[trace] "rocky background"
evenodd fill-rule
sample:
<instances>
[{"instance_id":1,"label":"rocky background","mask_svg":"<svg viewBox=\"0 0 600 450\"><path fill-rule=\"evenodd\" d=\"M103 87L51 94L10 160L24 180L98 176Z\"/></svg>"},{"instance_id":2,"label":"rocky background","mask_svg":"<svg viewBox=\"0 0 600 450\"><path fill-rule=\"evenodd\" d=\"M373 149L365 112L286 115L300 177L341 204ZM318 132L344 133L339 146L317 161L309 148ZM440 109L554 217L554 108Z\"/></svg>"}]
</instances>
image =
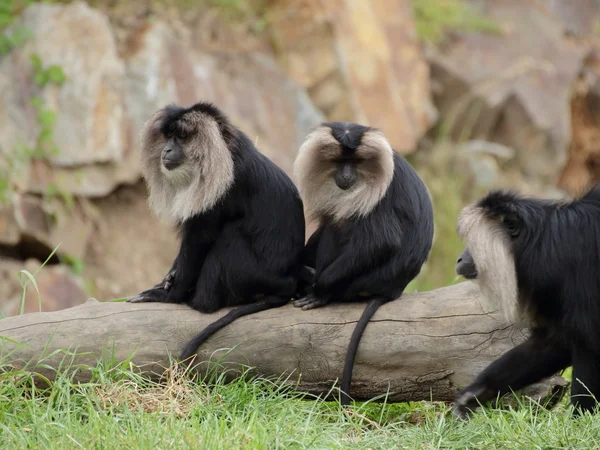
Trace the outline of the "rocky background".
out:
<instances>
[{"instance_id":1,"label":"rocky background","mask_svg":"<svg viewBox=\"0 0 600 450\"><path fill-rule=\"evenodd\" d=\"M200 100L213 101L256 141L259 148L289 173L299 144L310 129L324 119L363 122L383 129L397 151L406 156L428 183L436 210L436 239L429 263L410 289L429 289L456 282L452 266L461 246L454 232L459 208L491 187L512 187L528 193L550 196L575 195L600 177L600 2L596 0L267 0L138 1L108 0L38 3L1 0L0 7L0 198L0 307L5 315L33 311L59 309L78 304L93 295L102 301L132 295L162 279L178 248L173 230L150 215L138 166L138 132L152 112L170 102L188 105ZM40 296L31 282L24 296L21 282L28 281L27 273L34 274Z\"/></svg>"}]
</instances>

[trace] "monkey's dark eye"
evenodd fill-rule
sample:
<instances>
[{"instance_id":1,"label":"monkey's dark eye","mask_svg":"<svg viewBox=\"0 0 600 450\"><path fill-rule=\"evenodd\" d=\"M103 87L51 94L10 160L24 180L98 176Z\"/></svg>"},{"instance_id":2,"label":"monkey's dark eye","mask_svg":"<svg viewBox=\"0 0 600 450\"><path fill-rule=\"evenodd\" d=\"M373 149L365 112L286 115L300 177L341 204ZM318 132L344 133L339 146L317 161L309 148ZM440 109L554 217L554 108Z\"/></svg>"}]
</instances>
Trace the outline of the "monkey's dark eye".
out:
<instances>
[{"instance_id":1,"label":"monkey's dark eye","mask_svg":"<svg viewBox=\"0 0 600 450\"><path fill-rule=\"evenodd\" d=\"M511 237L515 238L519 236L520 231L517 227L516 225L507 225L507 230L509 233Z\"/></svg>"},{"instance_id":2,"label":"monkey's dark eye","mask_svg":"<svg viewBox=\"0 0 600 450\"><path fill-rule=\"evenodd\" d=\"M519 219L515 216L510 215L508 216L501 216L501 222L504 227L508 233L513 239L519 236L521 229Z\"/></svg>"}]
</instances>

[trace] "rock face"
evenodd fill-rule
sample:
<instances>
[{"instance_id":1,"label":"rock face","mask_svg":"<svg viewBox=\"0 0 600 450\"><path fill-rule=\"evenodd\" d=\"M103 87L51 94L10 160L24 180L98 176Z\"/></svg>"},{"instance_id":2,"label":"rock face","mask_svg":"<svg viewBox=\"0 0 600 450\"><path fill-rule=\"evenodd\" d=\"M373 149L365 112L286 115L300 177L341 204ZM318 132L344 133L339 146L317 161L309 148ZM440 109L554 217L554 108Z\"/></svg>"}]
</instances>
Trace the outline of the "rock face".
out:
<instances>
[{"instance_id":1,"label":"rock face","mask_svg":"<svg viewBox=\"0 0 600 450\"><path fill-rule=\"evenodd\" d=\"M447 127L454 137L491 139L516 149L516 161L526 175L555 181L560 168L566 163L566 152L571 136L569 102L572 86L577 78L590 47L586 42L575 41L568 33L588 33L590 17L598 17L599 5L593 2L540 2L532 0L473 1L472 4L494 20L503 31L502 35L482 34L462 34L439 48L430 48L427 55L431 68L434 98L443 118L441 126Z\"/></svg>"},{"instance_id":2,"label":"rock face","mask_svg":"<svg viewBox=\"0 0 600 450\"><path fill-rule=\"evenodd\" d=\"M20 145L34 146L39 129L35 110L30 103L31 96L41 96L46 107L57 113L52 135L60 153L24 161L23 172L12 179L16 191L0 209L0 255L22 258L34 257L42 259L61 242L58 254L84 263L84 273L94 294L101 300L137 293L163 277L178 249L174 230L152 218L147 207L144 186L138 184L131 194L125 194L117 187L139 183L139 130L155 110L173 102L186 106L201 100L213 102L256 142L259 149L289 173L298 147L311 129L324 119L304 90L288 78L271 54L263 50L238 52L228 46L210 45L191 30L157 20L117 32L105 14L79 1L69 4L33 4L25 10L18 25L33 32L27 43L0 59L0 154L9 156ZM68 79L63 84L40 87L33 82L32 54L39 54L45 66L59 65ZM73 205L67 205L60 197L74 198ZM97 215L88 198L100 209Z\"/></svg>"},{"instance_id":3,"label":"rock face","mask_svg":"<svg viewBox=\"0 0 600 450\"><path fill-rule=\"evenodd\" d=\"M292 78L308 90L315 103L326 115L328 119L360 122L382 129L398 153L406 154L415 150L417 141L433 122L435 116L429 93L429 71L420 49L412 17L411 2L407 0L339 0L324 2L313 0L298 2L277 2L271 15L271 20L280 57Z\"/></svg>"},{"instance_id":4,"label":"rock face","mask_svg":"<svg viewBox=\"0 0 600 450\"><path fill-rule=\"evenodd\" d=\"M117 2L124 10L110 17L80 1L69 3L33 3L13 27L27 27L33 34L28 41L0 59L0 198L7 173L14 193L0 208L0 272L7 266L7 286L18 287L0 298L13 299L20 291L15 268L31 257L42 261L59 243L58 260L82 263L86 294L102 300L133 294L157 282L166 272L178 248L173 228L151 217L139 171L139 130L155 110L173 102L188 106L202 99L216 104L276 163L290 174L297 149L308 132L322 120L357 121L381 128L399 153L409 154L436 132L449 131L456 141L447 147L455 149L471 183L485 190L499 185L520 186L525 174L527 183L554 183L574 194L600 178L600 63L597 27L600 5L596 0L561 1L557 0L464 0L497 23L501 34L453 33L443 45L423 51L415 31L411 0L274 0L268 8L268 34L242 41L224 23L213 22L216 9L199 5L179 20L166 13L147 18L155 6L137 2ZM30 99L36 95L57 115L52 134L60 153L16 161L22 146L35 147L41 121ZM56 63L68 77L64 84L40 86L34 82L33 54L39 55L45 67ZM67 279L67 268L52 261L51 278ZM74 288L60 291L77 302L86 297ZM51 295L48 308L62 307Z\"/></svg>"}]
</instances>

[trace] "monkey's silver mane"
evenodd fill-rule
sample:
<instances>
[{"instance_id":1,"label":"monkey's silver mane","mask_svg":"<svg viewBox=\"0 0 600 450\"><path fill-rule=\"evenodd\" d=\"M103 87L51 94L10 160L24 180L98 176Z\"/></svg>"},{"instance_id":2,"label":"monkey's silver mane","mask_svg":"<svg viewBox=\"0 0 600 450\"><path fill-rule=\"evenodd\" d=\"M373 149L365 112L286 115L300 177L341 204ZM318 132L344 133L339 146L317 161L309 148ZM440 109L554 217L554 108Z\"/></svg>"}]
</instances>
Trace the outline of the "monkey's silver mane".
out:
<instances>
[{"instance_id":1,"label":"monkey's silver mane","mask_svg":"<svg viewBox=\"0 0 600 450\"><path fill-rule=\"evenodd\" d=\"M357 167L359 179L356 185L346 191L339 189L334 180L335 166L331 160L341 152L340 145L333 136L329 127L321 126L309 134L300 148L294 164L294 175L310 219L317 220L327 216L336 221L341 221L354 216L367 216L384 196L393 178L394 170L393 150L384 135L379 130L370 130L364 134L357 152L368 158Z\"/></svg>"},{"instance_id":2,"label":"monkey's silver mane","mask_svg":"<svg viewBox=\"0 0 600 450\"><path fill-rule=\"evenodd\" d=\"M231 153L222 136L215 120L204 113L190 112L180 119L189 136L184 145L185 161L182 165L174 170L168 171L162 167L161 154L166 142L160 128L167 116L165 107L155 113L145 124L141 132L141 171L149 189L149 206L158 217L177 222L182 222L213 207L227 192L234 182L234 165Z\"/></svg>"},{"instance_id":3,"label":"monkey's silver mane","mask_svg":"<svg viewBox=\"0 0 600 450\"><path fill-rule=\"evenodd\" d=\"M506 319L511 323L524 324L527 320L520 304L514 256L511 249L510 240L497 221L486 216L482 208L475 205L464 207L458 219L457 230L459 235L471 253L477 267L478 275L474 281L479 287L484 298L503 311Z\"/></svg>"}]
</instances>

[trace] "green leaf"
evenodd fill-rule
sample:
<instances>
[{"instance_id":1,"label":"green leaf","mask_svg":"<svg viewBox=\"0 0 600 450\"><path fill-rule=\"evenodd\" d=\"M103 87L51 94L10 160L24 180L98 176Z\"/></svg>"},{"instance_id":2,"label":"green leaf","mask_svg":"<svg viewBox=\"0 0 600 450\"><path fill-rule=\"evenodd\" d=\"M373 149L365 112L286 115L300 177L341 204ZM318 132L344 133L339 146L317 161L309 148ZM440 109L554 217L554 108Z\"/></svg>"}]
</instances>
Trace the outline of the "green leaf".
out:
<instances>
[{"instance_id":1,"label":"green leaf","mask_svg":"<svg viewBox=\"0 0 600 450\"><path fill-rule=\"evenodd\" d=\"M54 123L56 119L56 114L55 112L51 110L46 109L40 111L38 116L38 120L41 126L44 127L51 127Z\"/></svg>"},{"instance_id":2,"label":"green leaf","mask_svg":"<svg viewBox=\"0 0 600 450\"><path fill-rule=\"evenodd\" d=\"M30 102L34 107L39 108L43 106L43 102L42 98L38 96L35 96L30 98Z\"/></svg>"},{"instance_id":3,"label":"green leaf","mask_svg":"<svg viewBox=\"0 0 600 450\"><path fill-rule=\"evenodd\" d=\"M30 56L30 60L33 66L34 70L38 71L42 70L42 61L40 57L36 54L31 54Z\"/></svg>"},{"instance_id":4,"label":"green leaf","mask_svg":"<svg viewBox=\"0 0 600 450\"><path fill-rule=\"evenodd\" d=\"M66 80L66 76L63 71L61 67L57 65L51 65L46 71L48 77L50 81L55 82L53 83L61 84Z\"/></svg>"},{"instance_id":5,"label":"green leaf","mask_svg":"<svg viewBox=\"0 0 600 450\"><path fill-rule=\"evenodd\" d=\"M48 129L43 129L40 133L38 137L38 141L41 145L42 144L51 142L52 138L52 130Z\"/></svg>"},{"instance_id":6,"label":"green leaf","mask_svg":"<svg viewBox=\"0 0 600 450\"><path fill-rule=\"evenodd\" d=\"M47 84L49 80L45 72L39 72L35 74L34 78L34 82L38 85L43 87Z\"/></svg>"}]
</instances>

